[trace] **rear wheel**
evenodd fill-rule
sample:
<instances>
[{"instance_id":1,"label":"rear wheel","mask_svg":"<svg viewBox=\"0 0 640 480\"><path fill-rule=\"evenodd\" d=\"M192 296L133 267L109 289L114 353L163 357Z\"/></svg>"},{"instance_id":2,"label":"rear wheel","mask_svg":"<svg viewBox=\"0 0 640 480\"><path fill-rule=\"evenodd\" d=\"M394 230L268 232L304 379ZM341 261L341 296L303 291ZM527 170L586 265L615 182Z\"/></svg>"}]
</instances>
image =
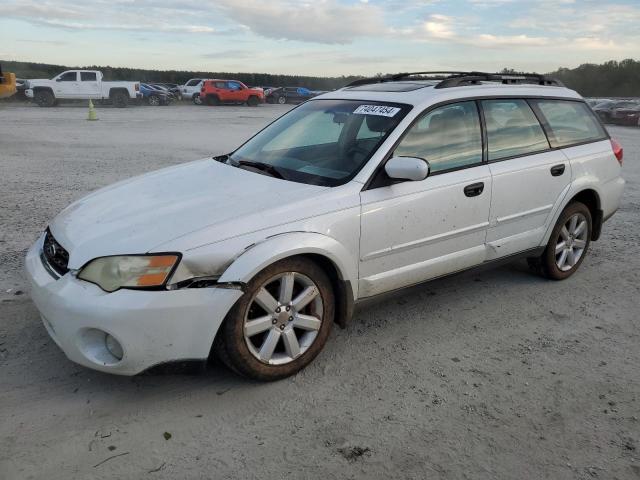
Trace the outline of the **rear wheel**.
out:
<instances>
[{"instance_id":1,"label":"rear wheel","mask_svg":"<svg viewBox=\"0 0 640 480\"><path fill-rule=\"evenodd\" d=\"M202 105L202 100L199 94L195 94L192 96L192 100L195 105Z\"/></svg>"},{"instance_id":2,"label":"rear wheel","mask_svg":"<svg viewBox=\"0 0 640 480\"><path fill-rule=\"evenodd\" d=\"M156 95L152 95L148 97L148 101L149 105L154 106L160 106L161 102L160 97Z\"/></svg>"},{"instance_id":3,"label":"rear wheel","mask_svg":"<svg viewBox=\"0 0 640 480\"><path fill-rule=\"evenodd\" d=\"M34 99L37 105L41 107L50 107L54 106L55 102L55 98L52 92L45 90L39 91L35 94Z\"/></svg>"},{"instance_id":4,"label":"rear wheel","mask_svg":"<svg viewBox=\"0 0 640 480\"><path fill-rule=\"evenodd\" d=\"M209 95L206 97L206 101L207 105L212 106L218 106L220 103L220 99L215 95Z\"/></svg>"},{"instance_id":5,"label":"rear wheel","mask_svg":"<svg viewBox=\"0 0 640 480\"><path fill-rule=\"evenodd\" d=\"M329 278L321 268L307 259L296 257L280 261L268 267L258 274L248 283L246 292L229 313L216 338L215 352L231 369L245 376L264 381L276 380L295 374L314 359L326 343L334 318L334 295Z\"/></svg>"},{"instance_id":6,"label":"rear wheel","mask_svg":"<svg viewBox=\"0 0 640 480\"><path fill-rule=\"evenodd\" d=\"M277 100L278 104L286 104L286 97L284 96L279 96Z\"/></svg>"},{"instance_id":7,"label":"rear wheel","mask_svg":"<svg viewBox=\"0 0 640 480\"><path fill-rule=\"evenodd\" d=\"M117 92L111 95L111 100L113 105L118 108L123 108L127 107L128 103L128 95L123 92Z\"/></svg>"},{"instance_id":8,"label":"rear wheel","mask_svg":"<svg viewBox=\"0 0 640 480\"><path fill-rule=\"evenodd\" d=\"M561 280L569 277L578 269L585 257L590 243L592 228L592 219L590 211L585 205L579 202L574 202L567 206L560 216L553 230L546 248L540 259L540 265L545 276L555 280Z\"/></svg>"}]
</instances>

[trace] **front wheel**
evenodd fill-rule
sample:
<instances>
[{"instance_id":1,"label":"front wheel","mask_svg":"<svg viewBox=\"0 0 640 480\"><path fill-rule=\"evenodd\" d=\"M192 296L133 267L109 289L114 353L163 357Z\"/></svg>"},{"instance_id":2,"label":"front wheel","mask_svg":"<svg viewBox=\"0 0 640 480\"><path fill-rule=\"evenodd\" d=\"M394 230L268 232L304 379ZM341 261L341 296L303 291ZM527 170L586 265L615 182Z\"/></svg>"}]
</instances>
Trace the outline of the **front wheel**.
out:
<instances>
[{"instance_id":1,"label":"front wheel","mask_svg":"<svg viewBox=\"0 0 640 480\"><path fill-rule=\"evenodd\" d=\"M149 95L148 101L149 105L154 106L159 106L161 103L160 97L159 97L155 95L151 95L150 97Z\"/></svg>"},{"instance_id":2,"label":"front wheel","mask_svg":"<svg viewBox=\"0 0 640 480\"><path fill-rule=\"evenodd\" d=\"M39 91L35 94L34 99L37 105L41 107L51 107L55 105L56 101L54 94L50 92L45 90L43 91Z\"/></svg>"},{"instance_id":3,"label":"front wheel","mask_svg":"<svg viewBox=\"0 0 640 480\"><path fill-rule=\"evenodd\" d=\"M246 292L229 313L216 338L215 352L231 369L245 376L264 381L277 380L297 373L316 357L326 342L334 320L334 295L331 283L325 272L316 264L304 258L294 257L277 262L261 271L248 283Z\"/></svg>"},{"instance_id":4,"label":"front wheel","mask_svg":"<svg viewBox=\"0 0 640 480\"><path fill-rule=\"evenodd\" d=\"M579 267L584 259L590 243L592 228L592 219L590 211L583 203L575 202L567 206L560 216L553 230L546 248L540 259L542 270L546 277L556 280L562 280L572 275Z\"/></svg>"},{"instance_id":5,"label":"front wheel","mask_svg":"<svg viewBox=\"0 0 640 480\"><path fill-rule=\"evenodd\" d=\"M258 97L254 96L252 96L248 98L247 103L248 106L254 107L258 106L259 102Z\"/></svg>"}]
</instances>

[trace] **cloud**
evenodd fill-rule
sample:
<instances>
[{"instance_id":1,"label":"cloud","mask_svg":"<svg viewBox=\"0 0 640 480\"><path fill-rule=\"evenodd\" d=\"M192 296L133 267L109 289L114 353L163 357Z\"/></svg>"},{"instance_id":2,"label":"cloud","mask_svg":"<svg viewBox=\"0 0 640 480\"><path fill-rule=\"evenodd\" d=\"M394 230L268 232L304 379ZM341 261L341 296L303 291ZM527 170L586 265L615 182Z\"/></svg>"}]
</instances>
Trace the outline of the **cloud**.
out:
<instances>
[{"instance_id":1,"label":"cloud","mask_svg":"<svg viewBox=\"0 0 640 480\"><path fill-rule=\"evenodd\" d=\"M487 33L477 33L474 26L467 23L463 20L440 14L432 14L416 29L410 29L404 32L406 36L424 41L436 41L488 48L523 47L538 47L548 45L550 40L544 37L534 37L523 34L513 35L498 35Z\"/></svg>"},{"instance_id":2,"label":"cloud","mask_svg":"<svg viewBox=\"0 0 640 480\"><path fill-rule=\"evenodd\" d=\"M219 0L216 4L227 17L249 28L253 33L267 38L331 44L347 44L359 37L385 34L388 30L384 25L382 8L363 3L348 5L340 4L335 0L320 0L307 3L287 0Z\"/></svg>"}]
</instances>

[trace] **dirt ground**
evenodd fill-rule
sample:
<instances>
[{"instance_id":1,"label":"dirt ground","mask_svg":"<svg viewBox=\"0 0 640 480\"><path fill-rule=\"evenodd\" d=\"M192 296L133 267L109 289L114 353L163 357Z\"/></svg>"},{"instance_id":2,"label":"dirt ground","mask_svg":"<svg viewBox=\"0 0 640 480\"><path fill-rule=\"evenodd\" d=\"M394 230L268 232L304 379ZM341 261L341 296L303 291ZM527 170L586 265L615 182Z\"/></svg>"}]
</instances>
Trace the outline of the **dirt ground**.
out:
<instances>
[{"instance_id":1,"label":"dirt ground","mask_svg":"<svg viewBox=\"0 0 640 480\"><path fill-rule=\"evenodd\" d=\"M98 373L71 363L48 337L31 300L21 269L23 254L49 220L68 203L94 189L132 175L226 151L287 109L279 106L209 108L186 105L157 108L98 109L99 122L86 122L86 107L0 106L0 479L351 479L640 479L640 172L640 128L610 128L626 149L624 172L628 182L621 209L608 223L577 274L565 282L551 282L530 274L523 262L480 273L471 272L426 284L360 309L346 331L335 328L324 352L305 371L283 382L260 384L241 379L219 366L200 374L157 374L127 378Z\"/></svg>"}]
</instances>

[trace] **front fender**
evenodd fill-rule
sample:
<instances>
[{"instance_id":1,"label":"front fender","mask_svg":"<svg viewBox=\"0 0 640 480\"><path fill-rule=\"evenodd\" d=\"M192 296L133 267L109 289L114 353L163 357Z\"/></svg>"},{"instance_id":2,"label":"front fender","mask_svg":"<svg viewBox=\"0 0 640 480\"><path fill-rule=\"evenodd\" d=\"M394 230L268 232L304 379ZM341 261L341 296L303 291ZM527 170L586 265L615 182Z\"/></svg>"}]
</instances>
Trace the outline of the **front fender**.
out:
<instances>
[{"instance_id":1,"label":"front fender","mask_svg":"<svg viewBox=\"0 0 640 480\"><path fill-rule=\"evenodd\" d=\"M279 260L296 255L311 254L320 255L330 260L334 265L341 280L346 281L350 284L352 291L352 298L357 299L358 272L357 253L348 251L343 245L333 238L323 234L306 232L292 232L275 235L264 240L249 248L243 253L227 268L219 279L218 283L230 283L237 282L246 283L259 272L271 264Z\"/></svg>"}]
</instances>

